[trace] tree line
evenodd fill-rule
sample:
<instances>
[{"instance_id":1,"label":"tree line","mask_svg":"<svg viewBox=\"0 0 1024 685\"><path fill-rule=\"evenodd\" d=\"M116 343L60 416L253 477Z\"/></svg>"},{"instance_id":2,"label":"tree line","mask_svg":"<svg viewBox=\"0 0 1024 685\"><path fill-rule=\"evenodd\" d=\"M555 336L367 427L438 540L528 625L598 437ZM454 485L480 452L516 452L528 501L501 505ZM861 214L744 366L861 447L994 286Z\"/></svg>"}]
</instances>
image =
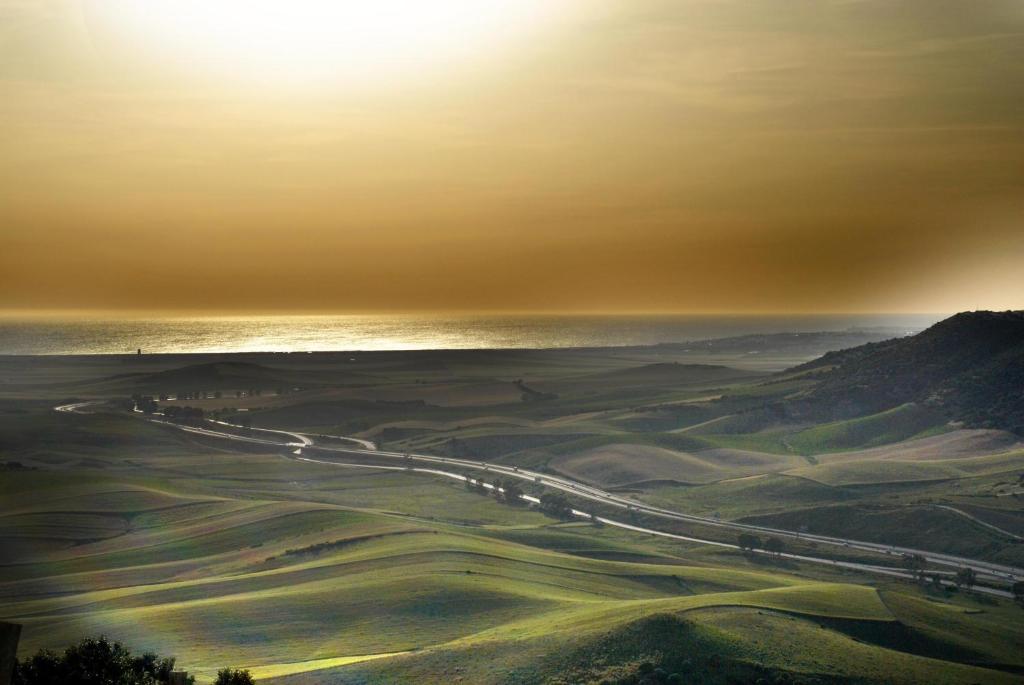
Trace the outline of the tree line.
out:
<instances>
[{"instance_id":1,"label":"tree line","mask_svg":"<svg viewBox=\"0 0 1024 685\"><path fill-rule=\"evenodd\" d=\"M741 533L738 537L738 545L741 551L752 553L759 550L767 552L772 556L779 559L785 551L786 547L784 541L776 536L769 537L763 541L759 536L747 533Z\"/></svg>"},{"instance_id":2,"label":"tree line","mask_svg":"<svg viewBox=\"0 0 1024 685\"><path fill-rule=\"evenodd\" d=\"M492 483L488 483L483 479L465 475L465 486L467 490L485 496L492 496L499 502L515 506L524 506L528 502L522 498L526 494L516 479L497 479ZM561 520L571 520L575 518L571 501L561 492L549 492L541 495L536 508L542 513Z\"/></svg>"},{"instance_id":3,"label":"tree line","mask_svg":"<svg viewBox=\"0 0 1024 685\"><path fill-rule=\"evenodd\" d=\"M181 683L193 685L196 679L176 669L176 659L149 652L134 656L125 645L102 636L97 638L87 638L59 653L43 649L27 659L15 662L12 685L165 685ZM254 685L255 681L248 670L225 668L218 671L215 685Z\"/></svg>"}]
</instances>

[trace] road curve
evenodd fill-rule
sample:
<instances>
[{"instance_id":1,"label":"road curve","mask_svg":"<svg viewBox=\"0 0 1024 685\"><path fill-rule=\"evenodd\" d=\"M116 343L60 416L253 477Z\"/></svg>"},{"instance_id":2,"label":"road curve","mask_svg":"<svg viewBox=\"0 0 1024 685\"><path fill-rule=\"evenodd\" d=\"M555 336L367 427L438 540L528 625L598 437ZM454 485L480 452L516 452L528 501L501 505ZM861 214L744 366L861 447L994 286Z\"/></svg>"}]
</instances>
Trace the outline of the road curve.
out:
<instances>
[{"instance_id":1,"label":"road curve","mask_svg":"<svg viewBox=\"0 0 1024 685\"><path fill-rule=\"evenodd\" d=\"M604 517L595 516L587 512L573 509L572 514L581 519L593 521L610 526L654 536L738 550L743 549L737 544L677 534L646 528ZM910 580L915 580L914 575L904 570L878 565L826 559L812 556L789 553L778 553L778 557L790 560L853 570ZM289 458L299 461L321 464L345 468L357 468L412 472L439 475L463 482L472 480L461 474L435 469L410 466L389 466L351 463L311 458L301 455L301 449L296 449ZM973 590L986 594L1012 599L1012 593L1003 590L981 586L977 586ZM519 498L532 504L537 504L541 500L530 495L522 494ZM481 485L488 489L502 491L501 487L481 481ZM953 586L953 581L941 579L942 585ZM945 572L941 575L950 576L952 572ZM759 550L763 553L768 554L766 550Z\"/></svg>"},{"instance_id":2,"label":"road curve","mask_svg":"<svg viewBox=\"0 0 1024 685\"><path fill-rule=\"evenodd\" d=\"M55 411L63 413L77 413L86 414L91 413L83 411L84 407L101 403L98 401L84 401L80 402L72 403L54 407Z\"/></svg>"},{"instance_id":3,"label":"road curve","mask_svg":"<svg viewBox=\"0 0 1024 685\"><path fill-rule=\"evenodd\" d=\"M989 529L997 533L1018 541L1024 541L1024 537L1019 536L1014 533L984 521L973 515L967 512L949 505L933 505L937 508L948 510L970 520L979 525Z\"/></svg>"},{"instance_id":4,"label":"road curve","mask_svg":"<svg viewBox=\"0 0 1024 685\"><path fill-rule=\"evenodd\" d=\"M511 467L470 460L409 453L360 450L313 445L316 450L335 453L397 458L474 469L529 481L586 499L628 510L662 518L733 530L772 535L889 555L920 554L930 563L959 569L969 566L986 578L1003 582L1024 579L1024 569L979 560L905 547L820 535L801 533L787 530L728 521L678 512L638 502L562 477Z\"/></svg>"},{"instance_id":5,"label":"road curve","mask_svg":"<svg viewBox=\"0 0 1024 685\"><path fill-rule=\"evenodd\" d=\"M1024 579L1024 569L980 560L905 547L860 541L721 520L679 512L634 501L567 478L518 468L466 459L365 448L368 441L353 438L362 448L351 448L316 444L310 434L278 429L260 428L247 429L242 426L223 421L206 420L212 425L235 429L258 431L267 438L181 424L146 416L146 420L199 435L279 447L294 447L292 458L304 461L342 466L414 471L466 480L465 476L440 469L413 467L412 462L428 463L483 471L528 481L585 499L631 511L667 519L747 532L768 534L845 548L890 555L919 554L929 563L958 569L968 567L973 568L980 578L1004 583ZM904 578L912 578L910 573L889 567L799 555L783 554L787 558L839 567L849 568ZM402 459L407 465L392 467L351 463L311 458L303 454L303 448L342 455ZM723 542L673 534L597 517L603 523L648 534L736 549L739 545ZM55 411L81 413L82 408L96 402L81 402L55 407ZM1011 593L993 588L976 586L975 590L998 596L1011 597ZM280 435L290 439L284 442L270 440L269 435ZM343 440L347 436L317 436ZM532 503L536 498L524 496Z\"/></svg>"}]
</instances>

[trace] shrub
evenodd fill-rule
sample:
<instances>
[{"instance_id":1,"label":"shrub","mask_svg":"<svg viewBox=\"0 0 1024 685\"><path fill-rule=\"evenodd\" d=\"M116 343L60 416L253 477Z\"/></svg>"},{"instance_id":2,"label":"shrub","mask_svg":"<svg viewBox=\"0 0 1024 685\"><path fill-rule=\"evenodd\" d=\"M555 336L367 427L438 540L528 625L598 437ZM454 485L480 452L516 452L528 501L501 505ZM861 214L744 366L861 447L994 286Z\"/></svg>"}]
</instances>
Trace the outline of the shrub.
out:
<instances>
[{"instance_id":1,"label":"shrub","mask_svg":"<svg viewBox=\"0 0 1024 685\"><path fill-rule=\"evenodd\" d=\"M214 685L254 685L254 681L249 671L226 668L219 671Z\"/></svg>"},{"instance_id":2,"label":"shrub","mask_svg":"<svg viewBox=\"0 0 1024 685\"><path fill-rule=\"evenodd\" d=\"M111 642L103 636L96 638L88 638L68 648L60 655L48 650L40 650L37 654L22 662L16 664L14 682L19 685L52 685L56 683L63 685L159 685L167 682L176 662L173 657L163 658L150 652L135 656L119 642Z\"/></svg>"}]
</instances>

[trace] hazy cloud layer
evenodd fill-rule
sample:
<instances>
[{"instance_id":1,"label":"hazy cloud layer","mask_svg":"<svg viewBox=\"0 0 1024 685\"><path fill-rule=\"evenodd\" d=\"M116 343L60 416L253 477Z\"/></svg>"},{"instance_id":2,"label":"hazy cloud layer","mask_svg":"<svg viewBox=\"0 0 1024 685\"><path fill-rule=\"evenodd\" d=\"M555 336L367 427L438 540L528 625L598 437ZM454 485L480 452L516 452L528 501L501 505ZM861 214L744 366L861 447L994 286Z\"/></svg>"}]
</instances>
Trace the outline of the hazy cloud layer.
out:
<instances>
[{"instance_id":1,"label":"hazy cloud layer","mask_svg":"<svg viewBox=\"0 0 1024 685\"><path fill-rule=\"evenodd\" d=\"M179 65L161 63L146 48L108 33L88 3L0 1L0 307L287 308L407 308L737 311L931 310L1024 307L1024 75L1024 4L1016 0L594 1L525 41L451 68L368 84L325 83L303 88L258 87L205 78L184 55Z\"/></svg>"}]
</instances>

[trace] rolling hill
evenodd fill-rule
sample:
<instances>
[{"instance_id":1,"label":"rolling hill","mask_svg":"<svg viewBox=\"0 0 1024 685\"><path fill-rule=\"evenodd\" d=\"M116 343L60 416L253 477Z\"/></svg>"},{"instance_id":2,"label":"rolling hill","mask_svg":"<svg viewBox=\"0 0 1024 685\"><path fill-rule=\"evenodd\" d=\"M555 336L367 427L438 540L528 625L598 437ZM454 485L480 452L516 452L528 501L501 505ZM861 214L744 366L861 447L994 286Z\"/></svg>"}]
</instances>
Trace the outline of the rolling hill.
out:
<instances>
[{"instance_id":1,"label":"rolling hill","mask_svg":"<svg viewBox=\"0 0 1024 685\"><path fill-rule=\"evenodd\" d=\"M1021 564L1019 486L1024 442L1003 430L953 428L949 419L966 416L953 392L977 382L976 412L1012 399L1020 315L965 315L918 336L845 350L776 376L709 355L702 364L678 349L330 355L245 355L87 359L60 384L69 361L46 359L15 367L0 391L0 548L0 618L23 624L21 656L99 634L174 656L204 683L225 665L250 668L261 685L353 683L575 683L655 682L922 683L1019 683L1024 627L1015 603L972 592L956 592L826 564L808 564L607 525L552 519L536 508L507 506L451 480L418 473L298 461L274 446L245 449L153 423L120 408L128 392L222 391L223 397L201 400L209 412L245 410L257 427L364 436L397 450L453 456L564 474L620 491L625 497L702 516L758 522ZM632 524L731 543L730 531L636 518ZM52 411L72 398L116 401L77 413ZM897 560L839 548L838 559L893 565ZM786 543L813 556L836 552L813 541ZM232 388L271 390L239 399ZM522 385L551 397L524 400Z\"/></svg>"},{"instance_id":2,"label":"rolling hill","mask_svg":"<svg viewBox=\"0 0 1024 685\"><path fill-rule=\"evenodd\" d=\"M912 402L939 411L950 420L959 421L971 427L1005 429L1024 434L1024 311L995 312L980 311L957 314L914 336L865 345L828 354L792 370L816 378L818 382L811 388L787 399L784 407L791 418L816 421L851 418L884 411Z\"/></svg>"}]
</instances>

